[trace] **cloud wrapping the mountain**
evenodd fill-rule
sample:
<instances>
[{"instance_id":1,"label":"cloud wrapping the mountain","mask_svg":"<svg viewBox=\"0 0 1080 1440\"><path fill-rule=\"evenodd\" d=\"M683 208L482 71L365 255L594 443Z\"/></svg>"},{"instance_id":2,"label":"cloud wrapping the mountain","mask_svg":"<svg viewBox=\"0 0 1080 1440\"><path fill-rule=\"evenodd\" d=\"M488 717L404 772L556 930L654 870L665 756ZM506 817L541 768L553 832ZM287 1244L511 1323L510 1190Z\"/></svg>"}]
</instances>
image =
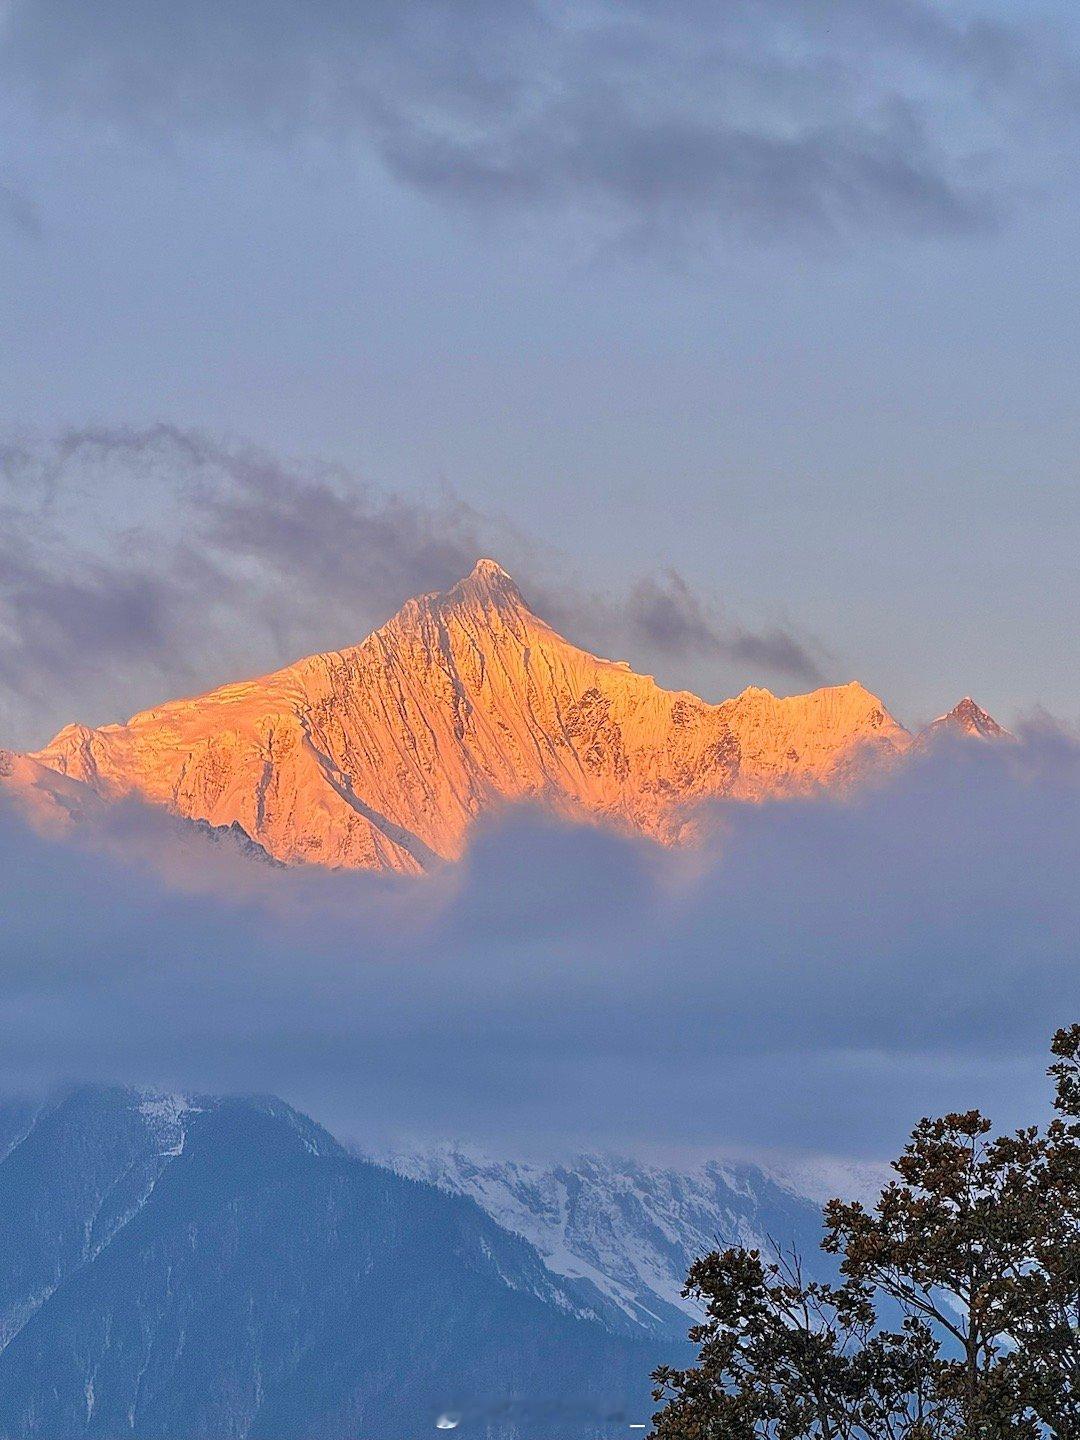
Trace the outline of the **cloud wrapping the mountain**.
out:
<instances>
[{"instance_id":1,"label":"cloud wrapping the mountain","mask_svg":"<svg viewBox=\"0 0 1080 1440\"><path fill-rule=\"evenodd\" d=\"M162 424L144 428L98 426L72 430L50 443L12 438L0 447L0 684L0 741L10 747L38 743L69 720L120 719L169 695L272 670L307 653L356 644L415 594L445 589L468 573L479 556L493 551L509 561L545 616L566 627L570 637L605 651L626 645L634 655L727 661L816 685L822 676L808 645L781 627L755 631L715 614L678 574L632 585L628 605L540 575L529 544L505 522L480 514L448 493L422 502L379 491L340 467L284 460L256 447L224 443L193 431ZM69 711L55 713L59 676Z\"/></svg>"},{"instance_id":2,"label":"cloud wrapping the mountain","mask_svg":"<svg viewBox=\"0 0 1080 1440\"><path fill-rule=\"evenodd\" d=\"M282 145L317 138L378 159L389 173L433 200L485 213L572 213L625 243L669 249L731 235L818 241L869 234L970 234L996 227L1009 194L1010 128L1076 102L1076 57L1063 31L985 2L945 8L923 0L703 5L698 0L571 3L519 0L430 0L407 6L334 0L195 0L182 7L132 5L122 0L11 0L0 36L0 82L45 112L173 150L192 135Z\"/></svg>"},{"instance_id":3,"label":"cloud wrapping the mountain","mask_svg":"<svg viewBox=\"0 0 1080 1440\"><path fill-rule=\"evenodd\" d=\"M158 425L144 429L100 427L72 431L50 444L9 442L0 454L0 677L12 697L0 713L5 743L56 702L57 676L64 676L67 704L117 718L176 689L196 688L288 662L308 650L355 643L417 590L440 588L468 572L480 551L477 516L450 498L424 505L381 494L334 467L289 465L258 449L218 444L194 432ZM109 500L117 510L113 525L100 517Z\"/></svg>"},{"instance_id":4,"label":"cloud wrapping the mountain","mask_svg":"<svg viewBox=\"0 0 1080 1440\"><path fill-rule=\"evenodd\" d=\"M472 1135L490 1143L598 1144L685 1152L730 1147L889 1154L918 1113L981 1103L1005 1123L1021 1123L1040 1102L1048 1034L1078 1015L1080 744L1046 727L1014 745L943 744L856 799L718 806L713 845L684 853L515 810L481 828L464 862L421 881L272 869L165 834L163 818L131 809L113 819L107 848L32 837L9 812L0 819L2 1084L46 1082L68 1075L196 1087L277 1090L352 1134L389 1130Z\"/></svg>"}]
</instances>

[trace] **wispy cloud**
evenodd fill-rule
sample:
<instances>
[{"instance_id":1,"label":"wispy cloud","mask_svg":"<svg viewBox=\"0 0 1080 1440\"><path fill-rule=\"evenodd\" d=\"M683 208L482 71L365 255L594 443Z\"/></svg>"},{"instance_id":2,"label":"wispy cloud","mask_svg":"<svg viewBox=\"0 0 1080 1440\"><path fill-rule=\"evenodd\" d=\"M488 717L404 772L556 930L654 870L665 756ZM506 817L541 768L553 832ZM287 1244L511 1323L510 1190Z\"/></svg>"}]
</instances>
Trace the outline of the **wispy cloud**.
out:
<instances>
[{"instance_id":1,"label":"wispy cloud","mask_svg":"<svg viewBox=\"0 0 1080 1440\"><path fill-rule=\"evenodd\" d=\"M544 617L566 627L570 637L604 650L627 645L638 664L660 657L718 659L815 684L820 673L808 645L782 629L751 630L718 614L677 575L631 584L627 604L595 595L537 570L526 541L506 523L481 514L448 494L423 501L381 491L340 467L284 460L260 448L222 443L199 433L163 424L145 428L99 426L70 431L51 443L10 439L0 451L0 737L9 747L47 738L34 727L55 728L73 718L116 719L179 690L199 689L274 667L308 653L357 643L412 595L447 587L469 572L478 556L494 552L508 562Z\"/></svg>"},{"instance_id":2,"label":"wispy cloud","mask_svg":"<svg viewBox=\"0 0 1080 1440\"><path fill-rule=\"evenodd\" d=\"M477 517L452 499L424 505L385 495L333 467L285 463L258 449L218 444L196 433L161 425L143 429L99 427L70 432L51 444L8 443L0 452L0 673L8 692L8 723L21 732L28 717L64 702L116 717L154 698L155 690L208 684L287 661L311 649L356 642L414 592L446 585L468 572L482 548ZM122 522L125 499L139 494L152 500L146 519ZM95 515L111 501L122 523L95 525Z\"/></svg>"},{"instance_id":3,"label":"wispy cloud","mask_svg":"<svg viewBox=\"0 0 1080 1440\"><path fill-rule=\"evenodd\" d=\"M625 612L632 641L642 641L654 651L680 658L697 656L730 660L759 667L772 674L781 674L814 686L823 683L823 673L809 646L784 628L776 627L755 632L728 622L714 612L677 571L669 570L661 579L647 578L635 582L630 591Z\"/></svg>"},{"instance_id":4,"label":"wispy cloud","mask_svg":"<svg viewBox=\"0 0 1080 1440\"><path fill-rule=\"evenodd\" d=\"M694 0L547 4L532 0L424 0L418 4L205 0L171 8L50 0L12 0L2 38L0 78L48 109L172 145L184 133L211 131L277 145L314 134L372 152L404 183L439 201L486 212L567 211L636 244L707 242L726 236L833 240L871 234L968 234L996 227L1009 198L1009 127L1016 115L1061 108L1076 87L1075 57L1061 33L987 4L944 8L924 0L703 5Z\"/></svg>"}]
</instances>

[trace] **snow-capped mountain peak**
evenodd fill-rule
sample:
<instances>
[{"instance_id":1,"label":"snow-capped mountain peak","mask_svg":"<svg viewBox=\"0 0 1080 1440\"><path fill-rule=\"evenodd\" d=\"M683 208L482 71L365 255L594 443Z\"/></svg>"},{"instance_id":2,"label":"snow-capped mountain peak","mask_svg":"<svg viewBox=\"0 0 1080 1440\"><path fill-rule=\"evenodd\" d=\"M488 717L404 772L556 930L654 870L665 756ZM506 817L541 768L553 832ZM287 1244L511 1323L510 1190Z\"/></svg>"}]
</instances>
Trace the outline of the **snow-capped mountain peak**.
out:
<instances>
[{"instance_id":1,"label":"snow-capped mountain peak","mask_svg":"<svg viewBox=\"0 0 1080 1440\"><path fill-rule=\"evenodd\" d=\"M965 696L953 709L932 721L925 732L929 735L952 733L985 740L1012 739L1012 735L969 696Z\"/></svg>"},{"instance_id":2,"label":"snow-capped mountain peak","mask_svg":"<svg viewBox=\"0 0 1080 1440\"><path fill-rule=\"evenodd\" d=\"M278 861L418 872L460 855L476 816L505 801L532 800L565 815L595 819L672 844L695 833L690 811L701 802L723 796L746 799L805 794L823 785L848 785L869 757L891 762L912 740L876 697L855 683L782 698L756 687L718 705L659 687L652 678L578 648L533 613L503 566L485 557L450 590L418 596L359 645L308 657L268 675L153 707L117 726L68 726L32 758L38 766L85 785L103 800L130 795L215 826L236 825Z\"/></svg>"}]
</instances>

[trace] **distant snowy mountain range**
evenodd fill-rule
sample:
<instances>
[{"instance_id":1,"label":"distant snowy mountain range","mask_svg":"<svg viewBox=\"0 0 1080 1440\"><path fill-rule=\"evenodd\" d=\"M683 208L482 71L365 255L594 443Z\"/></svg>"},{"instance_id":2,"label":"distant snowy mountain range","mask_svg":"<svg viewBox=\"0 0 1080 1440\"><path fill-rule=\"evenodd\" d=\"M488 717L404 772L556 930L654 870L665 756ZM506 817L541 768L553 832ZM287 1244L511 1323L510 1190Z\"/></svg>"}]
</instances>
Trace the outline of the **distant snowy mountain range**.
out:
<instances>
[{"instance_id":1,"label":"distant snowy mountain range","mask_svg":"<svg viewBox=\"0 0 1080 1440\"><path fill-rule=\"evenodd\" d=\"M822 1231L820 1206L755 1165L739 1162L709 1162L685 1172L604 1155L588 1155L547 1167L495 1159L459 1146L443 1146L425 1151L396 1151L382 1156L384 1162L400 1173L472 1199L502 1227L529 1240L548 1268L589 1305L601 1294L649 1334L678 1340L699 1314L694 1304L680 1293L692 1260L714 1248L736 1245L772 1252L776 1246L800 1251L811 1273L833 1274L819 1248Z\"/></svg>"},{"instance_id":2,"label":"distant snowy mountain range","mask_svg":"<svg viewBox=\"0 0 1080 1440\"><path fill-rule=\"evenodd\" d=\"M516 1440L624 1435L629 1423L649 1417L649 1371L677 1351L648 1334L598 1291L590 1302L548 1270L530 1243L502 1228L470 1201L350 1156L321 1128L278 1100L172 1096L120 1089L79 1086L40 1105L0 1104L0 1434L7 1440L83 1440L132 1436L139 1440L355 1440L355 1436L427 1437L440 1417L453 1416L463 1433Z\"/></svg>"},{"instance_id":3,"label":"distant snowy mountain range","mask_svg":"<svg viewBox=\"0 0 1080 1440\"><path fill-rule=\"evenodd\" d=\"M445 1415L486 1440L572 1440L619 1435L650 1417L649 1374L657 1363L685 1361L692 1309L678 1292L691 1260L720 1243L796 1245L815 1269L820 1228L818 1207L749 1164L706 1164L689 1173L595 1156L547 1168L481 1159L454 1147L393 1157L393 1169L350 1155L326 1131L279 1100L179 1096L87 1085L67 1090L42 1103L0 1102L0 1434L7 1440L81 1440L129 1435L142 1440L272 1440L342 1440L359 1435L427 1436Z\"/></svg>"},{"instance_id":4,"label":"distant snowy mountain range","mask_svg":"<svg viewBox=\"0 0 1080 1440\"><path fill-rule=\"evenodd\" d=\"M154 707L119 725L69 725L33 756L0 752L0 788L35 822L55 829L91 820L102 804L130 795L211 827L214 834L242 834L279 862L418 872L460 855L476 817L507 801L533 800L564 816L593 819L672 844L695 836L695 807L710 799L797 796L821 787L848 787L870 772L896 763L917 740L857 681L782 699L757 686L715 706L688 692L663 691L652 678L578 648L534 615L506 571L486 558L447 592L418 597L356 647L306 658L275 673ZM967 698L934 726L985 739L1005 733Z\"/></svg>"}]
</instances>

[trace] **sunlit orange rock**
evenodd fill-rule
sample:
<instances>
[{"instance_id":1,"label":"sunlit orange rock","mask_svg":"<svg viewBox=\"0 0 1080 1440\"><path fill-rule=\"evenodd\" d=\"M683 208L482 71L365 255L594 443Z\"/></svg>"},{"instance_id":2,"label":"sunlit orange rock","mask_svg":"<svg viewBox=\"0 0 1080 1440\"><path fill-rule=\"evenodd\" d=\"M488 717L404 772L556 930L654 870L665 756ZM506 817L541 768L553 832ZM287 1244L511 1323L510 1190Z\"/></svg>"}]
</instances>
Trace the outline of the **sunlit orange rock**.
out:
<instances>
[{"instance_id":1,"label":"sunlit orange rock","mask_svg":"<svg viewBox=\"0 0 1080 1440\"><path fill-rule=\"evenodd\" d=\"M470 575L446 592L418 597L357 647L308 657L273 674L146 710L123 725L65 727L32 761L108 797L130 793L217 826L237 822L273 856L285 862L417 872L460 854L472 820L499 801L533 798L564 814L591 817L671 843L685 835L694 803L721 795L755 799L847 783L867 764L897 757L912 741L877 698L856 682L783 699L755 686L719 705L660 688L651 678L578 649L529 611L512 579L492 560L481 560Z\"/></svg>"}]
</instances>

